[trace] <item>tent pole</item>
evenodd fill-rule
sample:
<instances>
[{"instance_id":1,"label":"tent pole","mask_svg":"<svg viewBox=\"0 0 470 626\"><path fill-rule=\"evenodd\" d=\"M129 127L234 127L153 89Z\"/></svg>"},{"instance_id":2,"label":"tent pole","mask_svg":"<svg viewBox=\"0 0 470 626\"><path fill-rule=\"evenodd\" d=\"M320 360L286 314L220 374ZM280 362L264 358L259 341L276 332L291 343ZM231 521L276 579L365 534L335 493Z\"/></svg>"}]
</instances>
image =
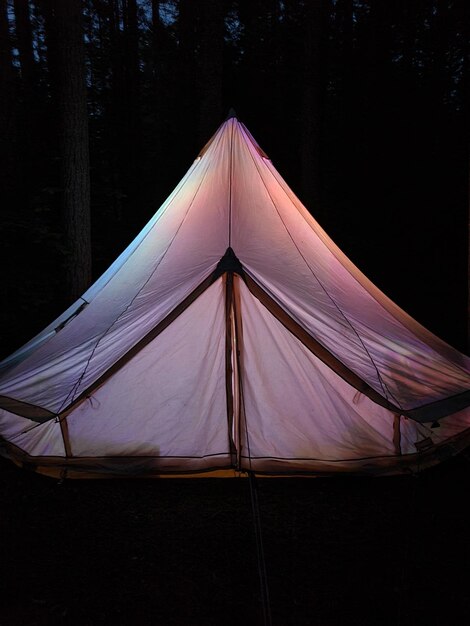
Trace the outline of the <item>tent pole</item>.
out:
<instances>
[{"instance_id":1,"label":"tent pole","mask_svg":"<svg viewBox=\"0 0 470 626\"><path fill-rule=\"evenodd\" d=\"M397 413L394 414L393 431L393 441L395 449L395 453L398 457L402 455L401 442L401 415Z\"/></svg>"},{"instance_id":2,"label":"tent pole","mask_svg":"<svg viewBox=\"0 0 470 626\"><path fill-rule=\"evenodd\" d=\"M67 419L65 416L61 417L59 415L58 419L60 426L62 436L66 455L66 458L69 458L73 456L71 448L70 441Z\"/></svg>"},{"instance_id":3,"label":"tent pole","mask_svg":"<svg viewBox=\"0 0 470 626\"><path fill-rule=\"evenodd\" d=\"M271 613L269 589L266 564L263 541L257 482L254 471L248 471L249 484L250 488L250 495L253 519L255 533L257 554L258 571L260 586L261 598L264 626L272 626L272 620Z\"/></svg>"},{"instance_id":4,"label":"tent pole","mask_svg":"<svg viewBox=\"0 0 470 626\"><path fill-rule=\"evenodd\" d=\"M227 417L228 435L231 457L233 466L237 467L237 455L236 446L234 440L234 408L233 385L234 375L232 361L233 356L232 343L233 339L232 326L233 298L233 272L227 271L224 276L225 282L225 321L226 325L225 346L225 367L226 371L225 375L226 397Z\"/></svg>"},{"instance_id":5,"label":"tent pole","mask_svg":"<svg viewBox=\"0 0 470 626\"><path fill-rule=\"evenodd\" d=\"M238 283L239 277L238 273L234 275L233 284L232 309L233 315L233 326L235 367L236 375L234 378L237 401L236 406L236 410L234 414L235 426L234 430L235 434L235 445L237 453L237 469L241 470L242 466L242 458L243 446L242 442L243 434L243 428L247 439L246 419L243 390L243 331L242 327L240 297ZM249 454L249 446L247 442L248 456Z\"/></svg>"}]
</instances>

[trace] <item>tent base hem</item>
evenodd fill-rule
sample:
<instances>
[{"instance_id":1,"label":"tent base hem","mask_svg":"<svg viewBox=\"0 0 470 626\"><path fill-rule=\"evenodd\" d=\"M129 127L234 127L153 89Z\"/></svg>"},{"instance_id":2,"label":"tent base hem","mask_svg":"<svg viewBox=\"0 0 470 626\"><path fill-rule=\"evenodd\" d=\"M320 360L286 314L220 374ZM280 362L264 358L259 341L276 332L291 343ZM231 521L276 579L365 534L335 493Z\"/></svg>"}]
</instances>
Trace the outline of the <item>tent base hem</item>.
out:
<instances>
[{"instance_id":1,"label":"tent base hem","mask_svg":"<svg viewBox=\"0 0 470 626\"><path fill-rule=\"evenodd\" d=\"M438 464L458 454L470 444L470 427L464 433L460 433L440 444L436 444L418 453L387 457L372 457L360 459L335 461L306 459L242 458L242 467L238 469L233 466L230 454L218 455L197 458L127 457L123 456L74 458L45 456L36 457L26 453L13 444L4 441L0 443L0 455L7 458L19 467L57 479L71 478L76 479L137 478L188 478L203 477L212 478L243 477L252 472L261 477L323 477L347 475L368 476L387 476L413 474Z\"/></svg>"}]
</instances>

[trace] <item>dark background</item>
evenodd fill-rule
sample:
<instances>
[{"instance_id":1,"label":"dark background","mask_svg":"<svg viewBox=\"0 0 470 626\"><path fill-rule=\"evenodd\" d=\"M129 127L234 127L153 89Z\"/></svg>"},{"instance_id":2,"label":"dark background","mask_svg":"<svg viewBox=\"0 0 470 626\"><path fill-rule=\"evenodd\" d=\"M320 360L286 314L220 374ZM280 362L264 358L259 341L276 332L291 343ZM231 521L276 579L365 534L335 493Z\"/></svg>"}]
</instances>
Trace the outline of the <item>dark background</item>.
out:
<instances>
[{"instance_id":1,"label":"dark background","mask_svg":"<svg viewBox=\"0 0 470 626\"><path fill-rule=\"evenodd\" d=\"M85 40L66 67L62 46L73 29L65 6L78 5L71 0L0 0L0 23L1 355L6 356L57 316L74 298L66 274L77 243L65 206L72 184L63 176L69 157L62 138L68 128L82 157L76 172L90 174L91 255L93 278L97 278L160 206L232 106L303 202L342 249L389 296L422 323L463 352L467 350L467 267L470 3L463 0L108 0L78 1ZM247 480L57 481L19 469L0 458L0 623L7 626L104 625L262 625L255 537ZM399 625L460 626L469 622L468 455L464 453L414 477L258 480L259 497L273 620L275 626ZM67 78L80 78L80 65L86 86L86 134L84 120L64 106ZM81 207L87 207L87 193L79 185L73 188ZM82 271L83 289L89 279Z\"/></svg>"},{"instance_id":2,"label":"dark background","mask_svg":"<svg viewBox=\"0 0 470 626\"><path fill-rule=\"evenodd\" d=\"M7 626L235 626L263 626L255 537L247 479L196 479L58 481L19 469L0 458L0 578L1 624ZM258 479L260 511L273 626L461 626L470 622L468 512L469 458L461 455L415 476L372 478Z\"/></svg>"}]
</instances>

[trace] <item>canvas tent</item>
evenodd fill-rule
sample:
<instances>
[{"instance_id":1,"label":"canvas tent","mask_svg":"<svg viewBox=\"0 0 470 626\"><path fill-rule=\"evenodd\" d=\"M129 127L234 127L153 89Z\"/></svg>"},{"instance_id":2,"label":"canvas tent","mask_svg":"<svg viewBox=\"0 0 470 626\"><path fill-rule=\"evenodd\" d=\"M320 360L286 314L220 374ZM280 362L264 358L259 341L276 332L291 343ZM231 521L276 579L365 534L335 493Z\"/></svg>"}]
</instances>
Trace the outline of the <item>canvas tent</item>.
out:
<instances>
[{"instance_id":1,"label":"canvas tent","mask_svg":"<svg viewBox=\"0 0 470 626\"><path fill-rule=\"evenodd\" d=\"M426 466L462 449L470 440L470 388L469 359L429 332L388 299L348 260L294 195L243 124L231 116L215 133L171 195L133 242L90 289L56 321L0 365L0 429L2 454L16 462L55 476L158 475L217 471L228 476L247 471L281 474L350 472L395 473Z\"/></svg>"}]
</instances>

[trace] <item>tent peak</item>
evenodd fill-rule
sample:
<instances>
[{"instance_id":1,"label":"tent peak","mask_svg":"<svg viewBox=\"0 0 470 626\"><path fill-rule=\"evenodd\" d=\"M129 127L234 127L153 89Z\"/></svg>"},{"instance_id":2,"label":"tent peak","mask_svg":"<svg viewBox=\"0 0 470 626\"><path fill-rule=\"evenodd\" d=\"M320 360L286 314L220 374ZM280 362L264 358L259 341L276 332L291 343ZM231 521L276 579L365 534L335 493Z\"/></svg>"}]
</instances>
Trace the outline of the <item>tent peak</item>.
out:
<instances>
[{"instance_id":1,"label":"tent peak","mask_svg":"<svg viewBox=\"0 0 470 626\"><path fill-rule=\"evenodd\" d=\"M230 107L226 118L225 121L227 121L232 118L236 118L237 120L237 115L233 107Z\"/></svg>"}]
</instances>

